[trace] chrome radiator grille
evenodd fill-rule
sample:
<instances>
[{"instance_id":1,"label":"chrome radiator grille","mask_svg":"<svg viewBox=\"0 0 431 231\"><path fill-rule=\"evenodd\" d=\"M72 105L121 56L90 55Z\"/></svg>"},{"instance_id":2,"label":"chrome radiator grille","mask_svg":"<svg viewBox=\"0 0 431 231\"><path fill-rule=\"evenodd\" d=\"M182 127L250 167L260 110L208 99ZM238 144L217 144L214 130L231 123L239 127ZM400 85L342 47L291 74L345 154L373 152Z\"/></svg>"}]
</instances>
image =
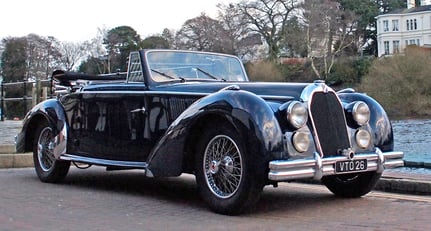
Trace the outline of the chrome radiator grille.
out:
<instances>
[{"instance_id":1,"label":"chrome radiator grille","mask_svg":"<svg viewBox=\"0 0 431 231\"><path fill-rule=\"evenodd\" d=\"M318 140L318 145L317 149L325 156L332 156L339 155L341 151L350 147L350 143L347 131L344 112L343 108L334 92L330 92L326 93L322 92L315 92L312 97L309 107L312 124L315 130L316 139Z\"/></svg>"}]
</instances>

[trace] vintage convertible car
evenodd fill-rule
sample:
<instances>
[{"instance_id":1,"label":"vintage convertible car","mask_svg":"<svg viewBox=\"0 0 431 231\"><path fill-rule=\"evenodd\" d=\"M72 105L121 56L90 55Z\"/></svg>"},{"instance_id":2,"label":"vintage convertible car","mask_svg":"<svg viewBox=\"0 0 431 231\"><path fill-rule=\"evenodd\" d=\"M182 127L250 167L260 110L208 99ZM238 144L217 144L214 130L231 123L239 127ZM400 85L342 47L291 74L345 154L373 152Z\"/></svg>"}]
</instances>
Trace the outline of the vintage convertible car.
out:
<instances>
[{"instance_id":1,"label":"vintage convertible car","mask_svg":"<svg viewBox=\"0 0 431 231\"><path fill-rule=\"evenodd\" d=\"M333 194L345 197L359 197L369 192L379 179L384 169L403 165L403 153L393 150L393 134L391 124L383 108L374 100L365 94L349 89L336 92L322 81L311 83L273 83L249 82L241 61L236 57L223 54L190 51L168 50L141 50L130 54L127 74L99 75L54 71L53 76L59 87L58 98L47 100L34 107L25 117L22 130L16 137L16 148L18 152L33 151L35 171L42 182L59 182L67 175L71 163L105 166L108 170L143 169L145 177L169 177L189 173L195 175L200 195L213 211L224 214L237 214L247 210L256 203L265 184L277 186L278 182L306 179L321 180Z\"/></svg>"}]
</instances>

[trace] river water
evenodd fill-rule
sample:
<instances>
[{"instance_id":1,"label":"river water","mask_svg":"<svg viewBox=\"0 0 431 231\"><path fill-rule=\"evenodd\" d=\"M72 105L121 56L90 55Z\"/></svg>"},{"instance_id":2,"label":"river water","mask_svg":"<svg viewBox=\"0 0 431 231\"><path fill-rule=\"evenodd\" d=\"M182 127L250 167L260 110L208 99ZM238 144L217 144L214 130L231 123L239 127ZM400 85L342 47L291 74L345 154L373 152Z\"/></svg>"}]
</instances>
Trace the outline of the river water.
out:
<instances>
[{"instance_id":1,"label":"river water","mask_svg":"<svg viewBox=\"0 0 431 231\"><path fill-rule=\"evenodd\" d=\"M414 162L418 162L431 163L431 119L423 119L421 120L404 120L392 121L393 129L394 133L395 145L394 150L404 151L404 160Z\"/></svg>"},{"instance_id":2,"label":"river water","mask_svg":"<svg viewBox=\"0 0 431 231\"><path fill-rule=\"evenodd\" d=\"M403 151L405 155L404 160L412 162L422 162L431 164L431 118L426 120L402 120L392 121L395 143L394 149L398 151ZM7 120L5 121L0 121L0 145L5 144L14 144L14 137L20 130L23 121L17 121ZM431 165L427 167L431 168Z\"/></svg>"}]
</instances>

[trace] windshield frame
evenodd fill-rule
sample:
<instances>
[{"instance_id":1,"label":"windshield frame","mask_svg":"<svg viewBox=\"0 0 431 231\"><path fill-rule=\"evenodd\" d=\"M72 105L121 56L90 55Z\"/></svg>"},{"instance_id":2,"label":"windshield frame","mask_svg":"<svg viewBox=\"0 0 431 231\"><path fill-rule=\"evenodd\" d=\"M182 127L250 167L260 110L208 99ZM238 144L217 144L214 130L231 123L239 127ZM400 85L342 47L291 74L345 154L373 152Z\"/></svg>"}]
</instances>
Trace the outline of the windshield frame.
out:
<instances>
[{"instance_id":1,"label":"windshield frame","mask_svg":"<svg viewBox=\"0 0 431 231\"><path fill-rule=\"evenodd\" d=\"M144 59L149 79L156 84L162 84L168 82L179 81L183 82L188 81L202 81L206 82L210 81L247 82L249 81L243 64L239 58L232 55L208 52L181 50L169 50L157 49L155 50L146 50Z\"/></svg>"}]
</instances>

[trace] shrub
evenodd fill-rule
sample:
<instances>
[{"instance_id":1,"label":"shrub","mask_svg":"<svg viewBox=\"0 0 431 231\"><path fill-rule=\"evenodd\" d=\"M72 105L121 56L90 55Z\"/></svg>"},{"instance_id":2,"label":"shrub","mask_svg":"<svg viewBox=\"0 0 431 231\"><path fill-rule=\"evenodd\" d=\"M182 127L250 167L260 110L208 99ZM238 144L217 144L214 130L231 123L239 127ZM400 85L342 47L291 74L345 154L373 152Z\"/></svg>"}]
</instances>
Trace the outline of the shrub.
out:
<instances>
[{"instance_id":1,"label":"shrub","mask_svg":"<svg viewBox=\"0 0 431 231\"><path fill-rule=\"evenodd\" d=\"M277 64L274 63L269 61L257 61L259 62L247 63L245 67L246 67L247 73L251 81L262 81L277 82L284 81L284 78Z\"/></svg>"},{"instance_id":2,"label":"shrub","mask_svg":"<svg viewBox=\"0 0 431 231\"><path fill-rule=\"evenodd\" d=\"M388 114L399 117L422 117L431 115L431 79L429 73L431 73L431 53L426 50L418 48L408 48L404 55L398 55L390 57L378 59L374 61L370 70L363 80L360 86L360 90L366 92L371 96L377 99L386 109Z\"/></svg>"}]
</instances>

